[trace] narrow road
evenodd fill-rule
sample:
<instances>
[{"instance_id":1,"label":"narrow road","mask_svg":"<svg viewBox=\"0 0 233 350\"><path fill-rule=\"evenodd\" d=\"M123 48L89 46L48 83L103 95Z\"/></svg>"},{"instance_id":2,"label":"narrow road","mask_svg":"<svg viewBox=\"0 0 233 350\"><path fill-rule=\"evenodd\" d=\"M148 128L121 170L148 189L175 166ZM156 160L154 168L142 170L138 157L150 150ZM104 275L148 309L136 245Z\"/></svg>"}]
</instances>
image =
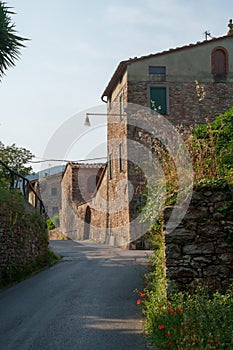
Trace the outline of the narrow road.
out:
<instances>
[{"instance_id":1,"label":"narrow road","mask_svg":"<svg viewBox=\"0 0 233 350\"><path fill-rule=\"evenodd\" d=\"M87 242L59 241L51 241L51 249L63 256L62 261L54 266L10 288L0 291L0 350L120 350L138 350L147 349L146 341L142 333L142 319L140 307L136 305L137 295L133 290L142 287L142 276L146 266L148 251L128 251L103 245Z\"/></svg>"}]
</instances>

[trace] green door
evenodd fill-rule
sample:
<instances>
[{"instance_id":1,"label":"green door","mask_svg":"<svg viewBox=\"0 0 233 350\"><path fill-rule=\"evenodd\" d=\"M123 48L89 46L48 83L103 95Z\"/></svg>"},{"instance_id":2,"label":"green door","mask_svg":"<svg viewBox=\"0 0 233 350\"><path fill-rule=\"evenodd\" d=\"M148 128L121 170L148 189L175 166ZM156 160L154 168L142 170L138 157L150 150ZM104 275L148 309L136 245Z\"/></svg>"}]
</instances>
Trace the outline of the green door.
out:
<instances>
[{"instance_id":1,"label":"green door","mask_svg":"<svg viewBox=\"0 0 233 350\"><path fill-rule=\"evenodd\" d=\"M158 113L163 114L167 114L167 110L166 91L166 87L151 87L150 90L150 97L151 109L153 109L157 111Z\"/></svg>"}]
</instances>

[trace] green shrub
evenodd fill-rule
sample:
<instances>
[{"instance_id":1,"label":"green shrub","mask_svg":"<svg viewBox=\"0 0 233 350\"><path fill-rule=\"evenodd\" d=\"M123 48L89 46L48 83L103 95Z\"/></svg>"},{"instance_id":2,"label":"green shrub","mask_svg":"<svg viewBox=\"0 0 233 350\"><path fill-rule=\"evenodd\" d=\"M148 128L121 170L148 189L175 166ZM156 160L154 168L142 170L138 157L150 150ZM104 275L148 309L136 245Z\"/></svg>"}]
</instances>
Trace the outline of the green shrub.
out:
<instances>
[{"instance_id":1,"label":"green shrub","mask_svg":"<svg viewBox=\"0 0 233 350\"><path fill-rule=\"evenodd\" d=\"M197 350L212 349L233 349L233 290L231 289L224 294L217 292L213 294L204 289L199 288L194 294L182 293L173 294L165 303L161 303L153 297L153 293L148 293L143 302L143 309L146 316L147 317L145 327L146 332L151 343L161 350L170 349L184 350L189 349Z\"/></svg>"},{"instance_id":2,"label":"green shrub","mask_svg":"<svg viewBox=\"0 0 233 350\"><path fill-rule=\"evenodd\" d=\"M52 230L55 229L55 226L52 219L48 219L47 222L47 226L48 230Z\"/></svg>"},{"instance_id":3,"label":"green shrub","mask_svg":"<svg viewBox=\"0 0 233 350\"><path fill-rule=\"evenodd\" d=\"M10 262L7 270L0 270L0 288L2 288L10 285L14 283L19 282L27 278L28 277L37 273L44 269L53 265L60 260L60 257L53 253L52 251L48 250L45 254L37 257L33 262L29 264L25 264L24 266L18 266L17 262L16 261L12 261Z\"/></svg>"}]
</instances>

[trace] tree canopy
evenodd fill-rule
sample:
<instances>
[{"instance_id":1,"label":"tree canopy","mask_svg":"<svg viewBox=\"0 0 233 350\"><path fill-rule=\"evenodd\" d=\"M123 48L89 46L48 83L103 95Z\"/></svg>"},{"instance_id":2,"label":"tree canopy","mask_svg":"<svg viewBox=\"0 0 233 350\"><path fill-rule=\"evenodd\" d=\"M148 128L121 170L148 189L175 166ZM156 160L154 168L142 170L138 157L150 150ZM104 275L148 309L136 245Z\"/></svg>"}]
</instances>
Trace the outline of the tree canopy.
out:
<instances>
[{"instance_id":1,"label":"tree canopy","mask_svg":"<svg viewBox=\"0 0 233 350\"><path fill-rule=\"evenodd\" d=\"M18 147L14 144L10 146L4 146L0 141L0 160L5 164L12 170L17 173L25 177L26 176L31 173L32 173L32 167L27 163L34 157L33 155L30 151L25 148L21 147ZM0 164L0 180L5 180L2 182L8 182L9 178L9 172L5 167Z\"/></svg>"}]
</instances>

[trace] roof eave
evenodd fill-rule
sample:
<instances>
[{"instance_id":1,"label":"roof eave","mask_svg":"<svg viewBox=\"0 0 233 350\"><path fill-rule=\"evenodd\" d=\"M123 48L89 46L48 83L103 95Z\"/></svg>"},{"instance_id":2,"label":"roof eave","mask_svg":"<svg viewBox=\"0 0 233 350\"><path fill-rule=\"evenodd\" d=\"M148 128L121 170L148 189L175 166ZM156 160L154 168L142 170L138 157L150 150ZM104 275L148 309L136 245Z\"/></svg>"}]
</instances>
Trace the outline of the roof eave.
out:
<instances>
[{"instance_id":1,"label":"roof eave","mask_svg":"<svg viewBox=\"0 0 233 350\"><path fill-rule=\"evenodd\" d=\"M107 101L103 98L110 96L118 82L120 77L124 74L129 64L134 62L139 61L153 57L169 54L178 51L185 50L190 48L194 48L195 46L199 46L203 45L229 37L233 38L233 36L232 36L227 35L216 38L212 38L211 40L206 40L192 44L193 43L190 44L160 52L153 54L151 54L137 58L137 57L129 59L130 60L121 61L108 84L101 97L101 100L106 103Z\"/></svg>"},{"instance_id":2,"label":"roof eave","mask_svg":"<svg viewBox=\"0 0 233 350\"><path fill-rule=\"evenodd\" d=\"M120 77L124 74L127 68L128 64L130 60L125 60L127 61L121 61L114 73L109 83L105 89L101 97L101 100L106 103L107 101L103 98L106 97L108 98L111 94L118 82Z\"/></svg>"}]
</instances>

